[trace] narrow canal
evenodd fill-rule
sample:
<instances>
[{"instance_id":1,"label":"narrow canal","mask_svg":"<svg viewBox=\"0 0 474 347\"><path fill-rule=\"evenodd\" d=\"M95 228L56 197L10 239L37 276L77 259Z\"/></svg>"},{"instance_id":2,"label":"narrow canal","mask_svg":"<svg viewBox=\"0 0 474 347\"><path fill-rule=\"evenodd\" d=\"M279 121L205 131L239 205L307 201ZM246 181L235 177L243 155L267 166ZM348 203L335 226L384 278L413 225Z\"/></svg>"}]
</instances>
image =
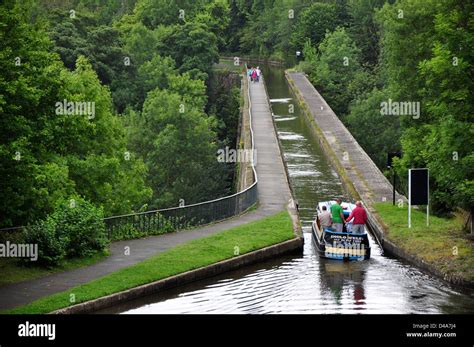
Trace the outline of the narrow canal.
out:
<instances>
[{"instance_id":1,"label":"narrow canal","mask_svg":"<svg viewBox=\"0 0 474 347\"><path fill-rule=\"evenodd\" d=\"M105 313L148 314L179 313L197 314L202 313L394 313L474 313L474 295L459 292L437 279L423 273L416 268L398 260L383 255L375 240L371 239L372 257L369 261L346 263L321 259L314 252L309 231L316 201L332 199L337 196L347 196L336 173L325 158L306 121L302 115L289 89L282 68L264 68L264 73L278 131L282 144L289 171L291 184L300 207L300 216L304 230L305 245L303 255L282 257L205 280L126 303L100 312Z\"/></svg>"}]
</instances>

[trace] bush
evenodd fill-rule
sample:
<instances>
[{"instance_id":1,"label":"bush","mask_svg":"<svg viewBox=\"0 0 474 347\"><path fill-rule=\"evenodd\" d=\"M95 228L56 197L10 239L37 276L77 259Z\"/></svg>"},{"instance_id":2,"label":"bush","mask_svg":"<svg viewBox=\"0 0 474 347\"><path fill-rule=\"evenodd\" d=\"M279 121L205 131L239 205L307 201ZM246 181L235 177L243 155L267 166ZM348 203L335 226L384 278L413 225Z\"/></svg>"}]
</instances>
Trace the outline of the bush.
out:
<instances>
[{"instance_id":1,"label":"bush","mask_svg":"<svg viewBox=\"0 0 474 347\"><path fill-rule=\"evenodd\" d=\"M58 264L62 260L66 253L66 248L68 241L66 238L57 237L54 220L48 218L47 220L39 222L26 228L23 242L27 244L38 244L38 258L35 264L47 266L53 266ZM29 258L24 260L24 262L31 263Z\"/></svg>"},{"instance_id":2,"label":"bush","mask_svg":"<svg viewBox=\"0 0 474 347\"><path fill-rule=\"evenodd\" d=\"M67 251L67 256L72 257L81 257L88 256L98 251L104 250L108 246L108 241L103 220L103 210L97 208L89 202L81 198L75 198L65 202L61 202L51 217L54 219L57 236L68 240Z\"/></svg>"},{"instance_id":3,"label":"bush","mask_svg":"<svg viewBox=\"0 0 474 347\"><path fill-rule=\"evenodd\" d=\"M60 202L56 207L54 212L43 221L40 221L26 228L23 243L38 244L38 259L37 263L40 265L52 266L57 265L65 256L70 257L84 257L105 249L108 245L103 218L103 210L97 208L87 201L81 198L76 198L69 200Z\"/></svg>"},{"instance_id":4,"label":"bush","mask_svg":"<svg viewBox=\"0 0 474 347\"><path fill-rule=\"evenodd\" d=\"M313 71L314 67L311 62L305 61L300 61L296 67L295 68L296 71L300 71L306 73L304 74L309 74Z\"/></svg>"}]
</instances>

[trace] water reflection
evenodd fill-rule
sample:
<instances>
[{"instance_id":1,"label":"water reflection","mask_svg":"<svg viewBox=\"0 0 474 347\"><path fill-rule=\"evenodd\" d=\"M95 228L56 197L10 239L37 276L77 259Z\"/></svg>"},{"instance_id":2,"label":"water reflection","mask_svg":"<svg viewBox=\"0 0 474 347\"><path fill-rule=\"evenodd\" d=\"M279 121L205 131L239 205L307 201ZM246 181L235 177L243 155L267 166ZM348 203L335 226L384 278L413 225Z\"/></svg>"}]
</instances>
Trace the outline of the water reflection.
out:
<instances>
[{"instance_id":1,"label":"water reflection","mask_svg":"<svg viewBox=\"0 0 474 347\"><path fill-rule=\"evenodd\" d=\"M344 289L347 290L352 294L354 309L363 310L365 303L365 292L364 288L365 266L362 262L355 262L347 264L337 261L321 259L319 263L321 276L320 275L322 293L320 294L324 295L324 292L332 293L337 304L341 306Z\"/></svg>"}]
</instances>

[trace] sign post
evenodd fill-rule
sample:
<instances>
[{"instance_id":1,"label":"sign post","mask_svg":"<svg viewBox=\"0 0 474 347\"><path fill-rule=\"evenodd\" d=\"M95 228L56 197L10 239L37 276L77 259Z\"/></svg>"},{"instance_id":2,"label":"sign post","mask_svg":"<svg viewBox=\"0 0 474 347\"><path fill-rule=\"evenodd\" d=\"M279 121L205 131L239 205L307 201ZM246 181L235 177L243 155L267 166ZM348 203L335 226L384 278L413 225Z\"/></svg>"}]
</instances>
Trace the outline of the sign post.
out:
<instances>
[{"instance_id":1,"label":"sign post","mask_svg":"<svg viewBox=\"0 0 474 347\"><path fill-rule=\"evenodd\" d=\"M426 213L426 226L429 226L429 170L427 169L426 168L427 176L426 182L427 196Z\"/></svg>"},{"instance_id":2,"label":"sign post","mask_svg":"<svg viewBox=\"0 0 474 347\"><path fill-rule=\"evenodd\" d=\"M411 228L411 191L411 169L409 170L408 185L408 228Z\"/></svg>"},{"instance_id":3,"label":"sign post","mask_svg":"<svg viewBox=\"0 0 474 347\"><path fill-rule=\"evenodd\" d=\"M429 173L428 169L424 168L418 169L409 169L408 186L409 191L408 194L408 227L411 228L411 205L426 205L426 225L429 226Z\"/></svg>"}]
</instances>

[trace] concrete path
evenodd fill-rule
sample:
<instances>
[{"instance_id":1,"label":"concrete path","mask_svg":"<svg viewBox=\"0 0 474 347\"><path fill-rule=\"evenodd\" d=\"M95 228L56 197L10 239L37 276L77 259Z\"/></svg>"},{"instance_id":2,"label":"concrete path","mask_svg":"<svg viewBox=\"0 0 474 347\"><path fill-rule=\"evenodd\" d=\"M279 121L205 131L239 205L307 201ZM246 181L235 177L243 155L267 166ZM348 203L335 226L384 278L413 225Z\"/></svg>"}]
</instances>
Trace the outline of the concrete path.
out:
<instances>
[{"instance_id":1,"label":"concrete path","mask_svg":"<svg viewBox=\"0 0 474 347\"><path fill-rule=\"evenodd\" d=\"M349 179L360 196L365 203L370 205L374 202L391 201L392 197L392 185L358 143L332 110L316 89L302 73L288 73L289 77L294 81L294 85L303 97L311 112L317 125L322 131L327 141L336 154L337 158L344 169ZM368 136L378 136L375 134L368 134ZM405 198L397 194L397 198Z\"/></svg>"},{"instance_id":2,"label":"concrete path","mask_svg":"<svg viewBox=\"0 0 474 347\"><path fill-rule=\"evenodd\" d=\"M111 255L102 261L90 266L56 274L37 279L0 287L0 310L9 309L26 304L44 296L49 295L66 290L126 267L130 266L182 243L210 235L230 228L257 220L285 209L291 196L287 181L286 174L280 153L271 115L268 98L262 81L258 83L249 83L250 87L252 122L257 153L257 166L259 206L256 210L228 220L188 231L177 232L143 239L114 242L111 246ZM129 247L130 255L125 255L125 247Z\"/></svg>"}]
</instances>

